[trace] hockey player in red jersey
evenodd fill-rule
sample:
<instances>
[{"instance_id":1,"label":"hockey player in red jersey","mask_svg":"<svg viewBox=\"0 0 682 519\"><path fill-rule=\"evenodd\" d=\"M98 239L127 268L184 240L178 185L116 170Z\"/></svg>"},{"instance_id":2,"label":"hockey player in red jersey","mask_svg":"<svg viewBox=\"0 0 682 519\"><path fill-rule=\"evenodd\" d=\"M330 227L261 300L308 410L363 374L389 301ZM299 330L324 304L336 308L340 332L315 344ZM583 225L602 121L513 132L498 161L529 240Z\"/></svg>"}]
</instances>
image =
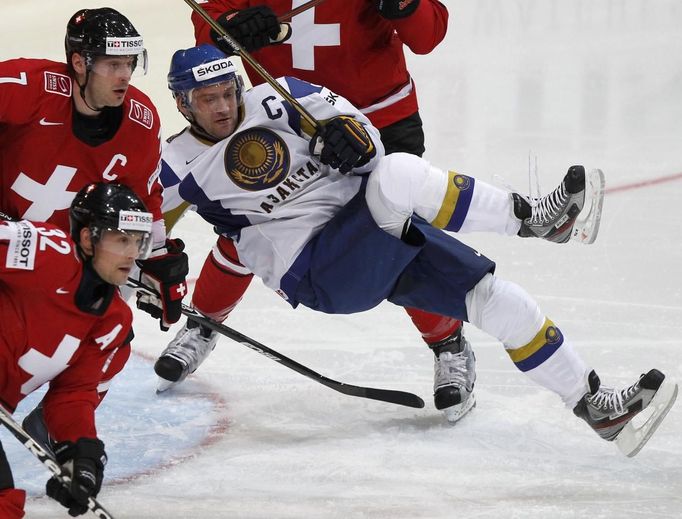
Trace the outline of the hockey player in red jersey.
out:
<instances>
[{"instance_id":1,"label":"hockey player in red jersey","mask_svg":"<svg viewBox=\"0 0 682 519\"><path fill-rule=\"evenodd\" d=\"M154 255L141 266L149 282L154 282L164 295L175 287L184 286L184 280L170 274L167 265L178 259L178 252L171 243L167 247L161 211L161 187L157 179L160 166L160 126L158 114L150 99L129 83L133 74L146 72L147 56L142 37L126 17L112 8L79 9L68 21L65 38L66 64L43 59L14 59L0 63L0 210L12 217L52 223L68 231L68 208L75 194L86 184L99 181L126 184L141 198L154 217ZM161 302L146 297L137 304L158 318L165 329L180 318L180 303L167 297Z\"/></svg>"},{"instance_id":2,"label":"hockey player in red jersey","mask_svg":"<svg viewBox=\"0 0 682 519\"><path fill-rule=\"evenodd\" d=\"M108 371L112 376L122 369L130 353L132 312L121 296L117 287L125 283L136 259L145 257L150 251L153 218L139 197L128 188L118 184L88 184L74 198L70 209L71 235L53 224L27 221L0 221L0 313L3 323L0 334L0 403L12 413L21 400L48 381L49 388L43 400L44 418L58 463L69 468L74 480L68 489L54 479L47 481L47 494L69 509L72 516L87 512L87 498L97 494L101 486L106 457L102 441L98 439L94 413L99 402L103 371ZM5 519L23 518L25 491L15 489L9 465L0 444L0 516Z\"/></svg>"},{"instance_id":3,"label":"hockey player in red jersey","mask_svg":"<svg viewBox=\"0 0 682 519\"><path fill-rule=\"evenodd\" d=\"M405 152L421 156L424 152L424 137L414 83L406 67L404 45L417 54L428 54L442 41L447 31L448 11L438 0L350 0L327 0L291 19L290 39L271 45L281 31L276 15L282 15L304 2L295 0L209 0L200 5L214 18L274 76L293 76L325 87L349 100L379 129L386 153ZM474 406L475 359L469 343L462 335L462 322L455 319L410 308L406 310L425 341L434 352L434 397L436 408L445 410L450 421L457 421ZM199 277L197 297L205 298L213 309L220 298L214 281L225 263L217 258L221 254L238 262L236 254L227 243L221 243L207 259L201 275L213 280L204 284ZM197 43L213 43L229 54L231 50L228 45L220 41L201 17L194 13L192 17ZM252 84L261 84L263 80L254 70L246 66ZM226 313L218 311L216 317Z\"/></svg>"}]
</instances>

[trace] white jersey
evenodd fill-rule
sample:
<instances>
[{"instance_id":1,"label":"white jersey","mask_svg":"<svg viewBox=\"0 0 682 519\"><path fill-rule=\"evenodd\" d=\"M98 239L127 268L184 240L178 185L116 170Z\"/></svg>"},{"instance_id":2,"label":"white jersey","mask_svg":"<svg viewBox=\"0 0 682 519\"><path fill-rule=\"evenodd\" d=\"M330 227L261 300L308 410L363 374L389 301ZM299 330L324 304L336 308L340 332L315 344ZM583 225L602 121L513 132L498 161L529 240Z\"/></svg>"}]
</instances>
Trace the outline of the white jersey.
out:
<instances>
[{"instance_id":1,"label":"white jersey","mask_svg":"<svg viewBox=\"0 0 682 519\"><path fill-rule=\"evenodd\" d=\"M175 174L182 179L178 187L179 195L187 202L196 206L199 213L221 233L235 240L240 261L274 290L279 290L282 276L288 271L306 244L361 188L362 177L343 174L321 163L309 153L310 128L296 111L270 85L262 84L244 93L242 121L231 136L208 148L196 158L187 142L191 136L187 130L169 143L168 149L178 140L178 148L186 146L186 157L171 156L166 149L167 164L171 159L178 169ZM277 79L316 120L324 121L340 114L351 115L364 124L376 147L376 155L366 164L352 171L356 174L365 174L372 170L383 155L379 131L348 101L324 88L289 77Z\"/></svg>"},{"instance_id":2,"label":"white jersey","mask_svg":"<svg viewBox=\"0 0 682 519\"><path fill-rule=\"evenodd\" d=\"M185 177L190 170L191 163L202 153L208 149L212 143L197 136L190 131L189 125L179 133L168 138L165 145L162 149L162 164L159 179L163 187L163 199L161 210L163 214L173 211L186 204L178 192L179 184ZM191 205L188 209L196 210L196 206Z\"/></svg>"}]
</instances>

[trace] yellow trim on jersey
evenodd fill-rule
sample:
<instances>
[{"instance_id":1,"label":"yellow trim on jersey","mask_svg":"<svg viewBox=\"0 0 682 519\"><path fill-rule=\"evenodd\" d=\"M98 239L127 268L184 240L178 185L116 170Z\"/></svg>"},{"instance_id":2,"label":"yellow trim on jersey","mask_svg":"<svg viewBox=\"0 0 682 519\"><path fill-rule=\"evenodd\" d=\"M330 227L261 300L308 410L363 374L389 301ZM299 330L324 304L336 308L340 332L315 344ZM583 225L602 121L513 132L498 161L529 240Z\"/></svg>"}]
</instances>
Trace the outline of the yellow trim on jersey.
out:
<instances>
[{"instance_id":1,"label":"yellow trim on jersey","mask_svg":"<svg viewBox=\"0 0 682 519\"><path fill-rule=\"evenodd\" d=\"M172 227L177 223L184 213L191 205L189 202L183 201L179 206L164 213L163 212L163 217L165 224L167 234L171 232Z\"/></svg>"}]
</instances>

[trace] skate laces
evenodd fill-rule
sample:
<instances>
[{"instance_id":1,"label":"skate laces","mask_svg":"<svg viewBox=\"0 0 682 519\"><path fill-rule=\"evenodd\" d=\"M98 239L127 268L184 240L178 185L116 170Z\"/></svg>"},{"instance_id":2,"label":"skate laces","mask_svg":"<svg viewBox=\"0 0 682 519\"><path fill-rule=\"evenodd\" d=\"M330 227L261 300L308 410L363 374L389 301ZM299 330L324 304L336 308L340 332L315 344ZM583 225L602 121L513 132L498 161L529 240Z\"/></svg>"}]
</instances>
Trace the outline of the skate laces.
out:
<instances>
[{"instance_id":1,"label":"skate laces","mask_svg":"<svg viewBox=\"0 0 682 519\"><path fill-rule=\"evenodd\" d=\"M526 200L531 208L530 224L541 224L551 222L562 210L568 196L563 180L559 187L549 194L544 197L541 193L540 180L537 155L533 157L531 152L529 152L528 161L528 195L521 194L521 190L506 181L504 177L498 174L493 174L493 181L511 193L514 193Z\"/></svg>"},{"instance_id":2,"label":"skate laces","mask_svg":"<svg viewBox=\"0 0 682 519\"><path fill-rule=\"evenodd\" d=\"M203 359L209 354L212 349L217 337L217 333L213 331L207 339L201 335L200 327L190 329L185 325L176 338L171 342L161 356L171 356L181 361L189 367L200 364Z\"/></svg>"},{"instance_id":3,"label":"skate laces","mask_svg":"<svg viewBox=\"0 0 682 519\"><path fill-rule=\"evenodd\" d=\"M563 180L561 185L548 195L538 199L528 199L531 206L531 211L530 224L536 224L549 223L562 211L568 196Z\"/></svg>"},{"instance_id":4,"label":"skate laces","mask_svg":"<svg viewBox=\"0 0 682 519\"><path fill-rule=\"evenodd\" d=\"M612 409L619 414L623 414L625 411L625 403L636 394L639 388L639 380L638 382L624 389L617 391L611 388L600 388L597 393L588 397L590 403L597 407L605 410Z\"/></svg>"},{"instance_id":5,"label":"skate laces","mask_svg":"<svg viewBox=\"0 0 682 519\"><path fill-rule=\"evenodd\" d=\"M446 352L442 352L437 358L437 370L436 377L438 381L438 385L443 385L458 384L465 387L467 381L467 365L466 367L467 358L463 352L456 353Z\"/></svg>"}]
</instances>

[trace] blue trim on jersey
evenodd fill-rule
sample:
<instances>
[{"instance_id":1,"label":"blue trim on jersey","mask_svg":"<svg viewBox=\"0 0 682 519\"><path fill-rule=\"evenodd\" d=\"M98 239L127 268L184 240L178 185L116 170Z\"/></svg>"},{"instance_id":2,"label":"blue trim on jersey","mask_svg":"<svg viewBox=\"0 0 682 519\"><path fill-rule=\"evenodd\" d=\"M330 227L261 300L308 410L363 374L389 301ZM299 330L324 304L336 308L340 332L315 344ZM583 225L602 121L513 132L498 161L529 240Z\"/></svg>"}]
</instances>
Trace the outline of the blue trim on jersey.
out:
<instances>
[{"instance_id":1,"label":"blue trim on jersey","mask_svg":"<svg viewBox=\"0 0 682 519\"><path fill-rule=\"evenodd\" d=\"M166 161L162 159L161 164L161 170L159 175L159 179L161 183L164 188L168 188L180 183L181 179L176 175L174 171Z\"/></svg>"},{"instance_id":2,"label":"blue trim on jersey","mask_svg":"<svg viewBox=\"0 0 682 519\"><path fill-rule=\"evenodd\" d=\"M217 233L232 237L238 234L241 229L252 224L245 215L232 215L231 210L223 208L220 202L211 200L207 197L190 172L179 185L179 194L184 200L197 206L197 211L205 220L214 225Z\"/></svg>"},{"instance_id":3,"label":"blue trim on jersey","mask_svg":"<svg viewBox=\"0 0 682 519\"><path fill-rule=\"evenodd\" d=\"M321 86L312 84L294 77L285 76L284 78L287 84L289 90L291 94L294 98L299 98L307 96L314 93L320 93L322 89Z\"/></svg>"},{"instance_id":4,"label":"blue trim on jersey","mask_svg":"<svg viewBox=\"0 0 682 519\"><path fill-rule=\"evenodd\" d=\"M286 101L282 101L282 105L285 109L288 117L287 120L290 127L297 135L301 136L301 116L293 107L290 103Z\"/></svg>"},{"instance_id":5,"label":"blue trim on jersey","mask_svg":"<svg viewBox=\"0 0 682 519\"><path fill-rule=\"evenodd\" d=\"M303 248L306 258L283 278L287 278L287 285L281 285L293 307L299 303L318 311L335 314L353 313L367 310L386 300L401 306L412 307L457 318L467 319L465 296L485 274L494 271L494 263L441 230L434 228L420 218L413 218L414 233L423 237L423 245L410 245L388 234L377 226L367 206L363 189ZM307 265L309 270L301 277L300 268ZM293 279L301 279L293 292Z\"/></svg>"}]
</instances>

